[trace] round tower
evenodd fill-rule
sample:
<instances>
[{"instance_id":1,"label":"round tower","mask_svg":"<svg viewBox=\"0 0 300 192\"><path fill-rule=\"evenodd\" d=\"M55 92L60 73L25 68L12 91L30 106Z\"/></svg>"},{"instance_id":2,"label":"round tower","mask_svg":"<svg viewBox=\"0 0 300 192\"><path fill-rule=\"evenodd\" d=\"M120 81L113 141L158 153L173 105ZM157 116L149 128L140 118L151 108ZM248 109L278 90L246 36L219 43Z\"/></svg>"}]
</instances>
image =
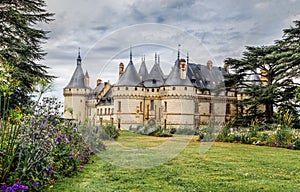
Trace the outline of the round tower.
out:
<instances>
[{"instance_id":1,"label":"round tower","mask_svg":"<svg viewBox=\"0 0 300 192\"><path fill-rule=\"evenodd\" d=\"M163 108L163 121L162 126L169 128L193 128L195 125L195 88L191 82L189 78L187 78L186 73L188 67L186 61L183 59L179 59L179 50L178 53L178 58L175 62L175 65L166 80L161 92L161 100Z\"/></svg>"},{"instance_id":2,"label":"round tower","mask_svg":"<svg viewBox=\"0 0 300 192\"><path fill-rule=\"evenodd\" d=\"M143 118L144 104L143 100L144 96L144 89L141 85L141 80L134 65L132 61L132 54L130 49L130 60L125 70L122 74L118 82L114 85L113 89L114 107L114 123L118 129L129 130L131 127L134 128L143 123Z\"/></svg>"},{"instance_id":3,"label":"round tower","mask_svg":"<svg viewBox=\"0 0 300 192\"><path fill-rule=\"evenodd\" d=\"M76 68L72 76L70 81L67 86L63 89L64 101L64 118L69 119L76 119L82 122L86 119L87 119L89 110L86 104L89 94L91 91L91 89L88 84L88 73L84 74L81 64L81 62L80 51L78 51L77 63Z\"/></svg>"}]
</instances>

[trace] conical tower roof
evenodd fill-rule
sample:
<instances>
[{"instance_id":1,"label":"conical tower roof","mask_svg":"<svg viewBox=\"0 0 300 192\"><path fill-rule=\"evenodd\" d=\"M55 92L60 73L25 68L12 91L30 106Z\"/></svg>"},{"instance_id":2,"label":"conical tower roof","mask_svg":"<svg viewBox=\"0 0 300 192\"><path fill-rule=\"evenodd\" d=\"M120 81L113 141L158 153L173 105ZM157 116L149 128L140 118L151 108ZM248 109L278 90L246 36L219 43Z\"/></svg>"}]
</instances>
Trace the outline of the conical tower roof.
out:
<instances>
[{"instance_id":1,"label":"conical tower roof","mask_svg":"<svg viewBox=\"0 0 300 192\"><path fill-rule=\"evenodd\" d=\"M188 77L185 79L181 79L180 76L179 62L181 62L177 59L173 68L172 69L172 70L166 80L165 83L166 86L193 86L193 85Z\"/></svg>"},{"instance_id":2,"label":"conical tower roof","mask_svg":"<svg viewBox=\"0 0 300 192\"><path fill-rule=\"evenodd\" d=\"M161 69L159 64L155 58L155 63L152 68L149 74L147 79L144 83L144 86L147 87L159 87L163 85L164 83L164 78L163 80L164 75Z\"/></svg>"},{"instance_id":3,"label":"conical tower roof","mask_svg":"<svg viewBox=\"0 0 300 192\"><path fill-rule=\"evenodd\" d=\"M140 66L138 74L139 75L141 80L144 81L148 78L148 72L145 62L145 57L143 57L142 60L141 66Z\"/></svg>"},{"instance_id":4,"label":"conical tower roof","mask_svg":"<svg viewBox=\"0 0 300 192\"><path fill-rule=\"evenodd\" d=\"M84 82L85 76L85 75L82 68L81 63L80 50L78 53L77 61L77 65L75 70L70 81L66 87L64 88L90 88L85 85L85 80Z\"/></svg>"},{"instance_id":5,"label":"conical tower roof","mask_svg":"<svg viewBox=\"0 0 300 192\"><path fill-rule=\"evenodd\" d=\"M117 83L116 86L137 86L139 85L141 81L136 69L132 61L132 54L130 50L130 61L121 77Z\"/></svg>"}]
</instances>

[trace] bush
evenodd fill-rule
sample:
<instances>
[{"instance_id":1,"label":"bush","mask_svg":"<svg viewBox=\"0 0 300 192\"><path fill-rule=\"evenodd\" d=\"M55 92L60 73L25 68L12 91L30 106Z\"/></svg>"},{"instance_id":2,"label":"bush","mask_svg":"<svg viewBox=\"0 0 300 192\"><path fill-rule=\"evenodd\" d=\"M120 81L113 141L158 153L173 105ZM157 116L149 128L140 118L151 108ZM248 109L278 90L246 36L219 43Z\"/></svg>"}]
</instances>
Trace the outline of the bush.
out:
<instances>
[{"instance_id":1,"label":"bush","mask_svg":"<svg viewBox=\"0 0 300 192\"><path fill-rule=\"evenodd\" d=\"M175 133L175 134L182 135L196 135L198 131L197 129L193 128L188 128L184 127L182 128L178 128Z\"/></svg>"},{"instance_id":2,"label":"bush","mask_svg":"<svg viewBox=\"0 0 300 192\"><path fill-rule=\"evenodd\" d=\"M142 126L143 125L138 126L135 132L136 133L144 135L152 136L163 137L172 137L172 134L171 133L160 126L156 126L150 123L151 124L149 124Z\"/></svg>"},{"instance_id":3,"label":"bush","mask_svg":"<svg viewBox=\"0 0 300 192\"><path fill-rule=\"evenodd\" d=\"M294 149L299 150L300 150L300 139L297 139L294 143Z\"/></svg>"},{"instance_id":4,"label":"bush","mask_svg":"<svg viewBox=\"0 0 300 192\"><path fill-rule=\"evenodd\" d=\"M82 136L78 130L80 125L70 122L66 122L60 116L59 109L61 105L56 99L50 98L44 98L41 103L33 103L30 109L27 110L27 114L20 114L16 111L7 118L1 121L1 125L0 134L1 138L0 149L0 172L4 171L8 174L1 174L1 188L9 188L9 186L21 187L23 186L27 187L29 191L41 191L43 187L49 183L53 178L56 179L61 177L74 175L81 165L88 162L91 155L91 151L88 145L84 141ZM20 181L20 183L15 183L15 181Z\"/></svg>"},{"instance_id":5,"label":"bush","mask_svg":"<svg viewBox=\"0 0 300 192\"><path fill-rule=\"evenodd\" d=\"M107 125L103 127L103 129L105 132L109 137L114 139L118 138L119 134L120 135L118 130L117 130L115 125L111 124L107 124Z\"/></svg>"}]
</instances>

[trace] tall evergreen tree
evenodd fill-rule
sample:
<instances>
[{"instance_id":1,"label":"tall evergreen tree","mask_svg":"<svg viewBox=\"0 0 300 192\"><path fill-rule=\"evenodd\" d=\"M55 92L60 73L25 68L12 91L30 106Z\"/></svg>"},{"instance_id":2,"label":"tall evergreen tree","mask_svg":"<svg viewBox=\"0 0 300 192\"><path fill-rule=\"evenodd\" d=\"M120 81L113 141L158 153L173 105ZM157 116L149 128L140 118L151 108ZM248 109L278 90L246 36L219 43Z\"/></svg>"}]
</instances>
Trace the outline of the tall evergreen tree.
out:
<instances>
[{"instance_id":1,"label":"tall evergreen tree","mask_svg":"<svg viewBox=\"0 0 300 192\"><path fill-rule=\"evenodd\" d=\"M276 43L270 46L252 47L247 47L241 59L237 59L229 58L225 59L225 63L233 69L235 70L235 73L229 76L229 81L236 86L249 97L239 102L238 101L238 106L246 108L249 115L254 118L260 118L263 111L264 115L264 119L268 122L272 122L274 119L274 108L283 109L291 109L293 112L298 106L295 100L296 88L300 85L294 80L300 76L300 22L295 20L295 26L284 30L284 35L282 39L274 42ZM260 112L257 110L260 106L264 106L265 110Z\"/></svg>"},{"instance_id":2,"label":"tall evergreen tree","mask_svg":"<svg viewBox=\"0 0 300 192\"><path fill-rule=\"evenodd\" d=\"M0 3L0 76L5 79L0 87L0 92L3 93L7 86L14 87L11 90L9 97L10 103L19 106L25 104L30 98L29 94L34 91L34 86L41 81L47 81L49 82L54 78L47 74L48 67L40 63L43 59L45 55L41 45L47 38L46 36L48 32L38 28L37 24L42 23L47 23L53 19L51 19L52 13L48 13L45 9L46 4L44 0L1 0ZM11 82L19 82L13 85Z\"/></svg>"}]
</instances>

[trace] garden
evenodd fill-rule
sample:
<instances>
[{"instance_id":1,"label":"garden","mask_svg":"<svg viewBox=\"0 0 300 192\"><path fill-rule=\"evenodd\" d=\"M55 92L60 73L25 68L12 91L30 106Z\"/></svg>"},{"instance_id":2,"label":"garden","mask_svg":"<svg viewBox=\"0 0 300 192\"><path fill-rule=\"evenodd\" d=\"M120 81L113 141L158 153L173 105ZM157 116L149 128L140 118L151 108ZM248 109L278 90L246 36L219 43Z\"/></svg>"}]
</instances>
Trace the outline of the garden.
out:
<instances>
[{"instance_id":1,"label":"garden","mask_svg":"<svg viewBox=\"0 0 300 192\"><path fill-rule=\"evenodd\" d=\"M31 103L30 108L24 109L9 109L3 111L0 124L0 189L3 191L42 191L48 186L65 177L69 177L74 176L84 168L85 164L90 162L91 155L105 149L105 145L101 141L115 137L114 127L110 125L93 130L84 124L73 120L66 120L62 118L59 110L62 105L54 98L45 98L38 102ZM10 102L2 102L7 105ZM7 107L3 105L3 110Z\"/></svg>"}]
</instances>

